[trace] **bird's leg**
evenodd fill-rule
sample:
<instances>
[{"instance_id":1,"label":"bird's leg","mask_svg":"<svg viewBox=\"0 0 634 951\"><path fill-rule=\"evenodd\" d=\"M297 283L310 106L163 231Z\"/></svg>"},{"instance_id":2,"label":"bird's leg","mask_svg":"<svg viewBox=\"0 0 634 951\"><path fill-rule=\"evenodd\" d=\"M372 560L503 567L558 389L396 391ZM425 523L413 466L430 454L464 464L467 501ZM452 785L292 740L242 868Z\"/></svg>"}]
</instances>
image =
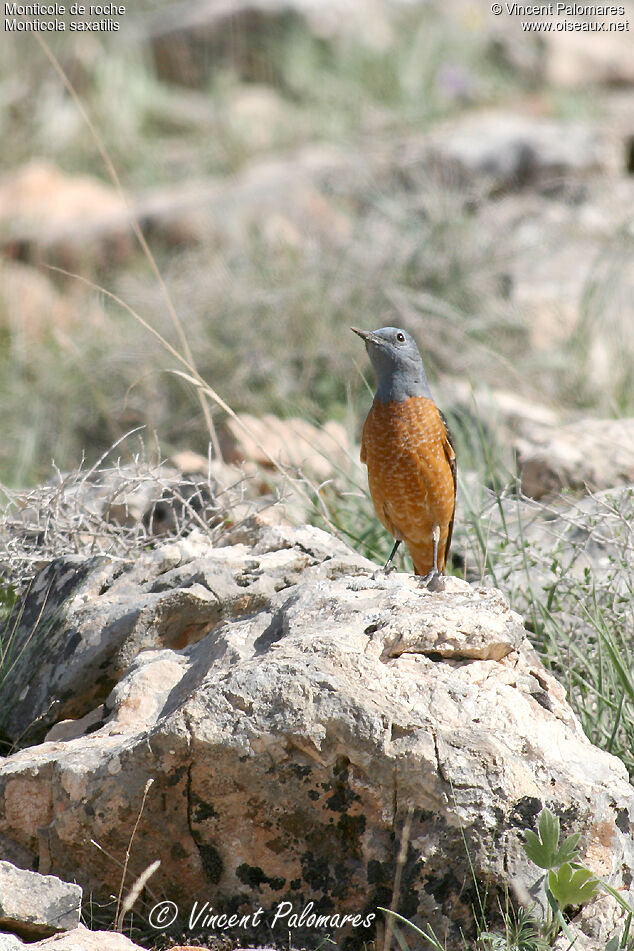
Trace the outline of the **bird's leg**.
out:
<instances>
[{"instance_id":1,"label":"bird's leg","mask_svg":"<svg viewBox=\"0 0 634 951\"><path fill-rule=\"evenodd\" d=\"M375 571L372 576L375 580L379 579L393 570L395 567L392 562L400 544L401 544L401 539L397 539L385 564L384 567Z\"/></svg>"},{"instance_id":2,"label":"bird's leg","mask_svg":"<svg viewBox=\"0 0 634 951\"><path fill-rule=\"evenodd\" d=\"M392 565L392 562L401 543L401 539L396 539L395 543L383 569L384 573L394 569L395 566Z\"/></svg>"},{"instance_id":3,"label":"bird's leg","mask_svg":"<svg viewBox=\"0 0 634 951\"><path fill-rule=\"evenodd\" d=\"M423 577L421 584L430 590L436 592L445 590L445 582L442 574L438 569L438 549L440 537L440 527L436 524L432 531L433 553L433 566L426 576Z\"/></svg>"}]
</instances>

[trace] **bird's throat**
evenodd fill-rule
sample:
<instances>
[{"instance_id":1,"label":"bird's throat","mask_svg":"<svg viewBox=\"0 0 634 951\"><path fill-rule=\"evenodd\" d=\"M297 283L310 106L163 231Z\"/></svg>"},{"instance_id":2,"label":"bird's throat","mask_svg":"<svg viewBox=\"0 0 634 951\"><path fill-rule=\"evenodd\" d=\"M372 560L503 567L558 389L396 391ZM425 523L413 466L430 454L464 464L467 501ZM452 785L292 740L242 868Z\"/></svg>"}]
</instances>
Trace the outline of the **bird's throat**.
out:
<instances>
[{"instance_id":1,"label":"bird's throat","mask_svg":"<svg viewBox=\"0 0 634 951\"><path fill-rule=\"evenodd\" d=\"M382 403L403 402L413 397L421 397L432 398L426 376L413 377L411 370L402 372L397 369L379 378L376 395L376 399Z\"/></svg>"}]
</instances>

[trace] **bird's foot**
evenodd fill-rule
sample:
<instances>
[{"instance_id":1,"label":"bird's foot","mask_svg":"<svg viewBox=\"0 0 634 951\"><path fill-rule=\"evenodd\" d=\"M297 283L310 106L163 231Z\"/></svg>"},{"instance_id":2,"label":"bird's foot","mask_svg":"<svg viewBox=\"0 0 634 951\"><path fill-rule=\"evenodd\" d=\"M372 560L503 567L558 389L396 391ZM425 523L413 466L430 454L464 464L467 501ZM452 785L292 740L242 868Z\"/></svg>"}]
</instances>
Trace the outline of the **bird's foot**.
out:
<instances>
[{"instance_id":1,"label":"bird's foot","mask_svg":"<svg viewBox=\"0 0 634 951\"><path fill-rule=\"evenodd\" d=\"M396 569L396 565L389 565L377 569L373 572L372 577L373 580L383 580L388 577L390 573L394 572Z\"/></svg>"},{"instance_id":2,"label":"bird's foot","mask_svg":"<svg viewBox=\"0 0 634 951\"><path fill-rule=\"evenodd\" d=\"M427 574L421 578L419 583L421 587L425 587L432 592L441 592L445 590L445 578L437 569L433 568Z\"/></svg>"}]
</instances>

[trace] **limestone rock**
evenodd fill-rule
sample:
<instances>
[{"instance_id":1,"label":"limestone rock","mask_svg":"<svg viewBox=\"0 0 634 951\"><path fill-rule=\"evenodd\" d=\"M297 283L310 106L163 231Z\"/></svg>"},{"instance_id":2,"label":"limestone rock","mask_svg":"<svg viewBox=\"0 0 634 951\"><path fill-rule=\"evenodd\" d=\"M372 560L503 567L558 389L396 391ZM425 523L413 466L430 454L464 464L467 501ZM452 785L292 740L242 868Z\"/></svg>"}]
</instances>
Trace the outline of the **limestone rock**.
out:
<instances>
[{"instance_id":1,"label":"limestone rock","mask_svg":"<svg viewBox=\"0 0 634 951\"><path fill-rule=\"evenodd\" d=\"M0 328L9 332L12 342L20 348L40 343L60 329L67 331L81 321L96 327L103 325L104 315L95 302L84 296L78 302L77 294L62 296L47 275L20 261L0 259Z\"/></svg>"},{"instance_id":2,"label":"limestone rock","mask_svg":"<svg viewBox=\"0 0 634 951\"><path fill-rule=\"evenodd\" d=\"M18 937L12 934L0 932L0 951L23 951L25 945Z\"/></svg>"},{"instance_id":3,"label":"limestone rock","mask_svg":"<svg viewBox=\"0 0 634 951\"><path fill-rule=\"evenodd\" d=\"M634 482L634 419L584 419L564 426L548 427L537 425L524 428L523 438L516 440L523 493L536 499L559 492L567 488L596 491Z\"/></svg>"},{"instance_id":4,"label":"limestone rock","mask_svg":"<svg viewBox=\"0 0 634 951\"><path fill-rule=\"evenodd\" d=\"M7 929L29 938L47 935L77 927L81 910L82 890L80 886L71 884L51 875L44 875L18 868L6 861L0 861L0 929Z\"/></svg>"},{"instance_id":5,"label":"limestone rock","mask_svg":"<svg viewBox=\"0 0 634 951\"><path fill-rule=\"evenodd\" d=\"M79 924L76 928L42 940L25 944L16 935L0 933L0 951L22 951L26 948L44 951L144 951L141 945L136 944L123 934L111 931L92 931ZM206 951L201 945L195 946L175 946L171 951Z\"/></svg>"},{"instance_id":6,"label":"limestone rock","mask_svg":"<svg viewBox=\"0 0 634 951\"><path fill-rule=\"evenodd\" d=\"M195 898L206 899L212 890L215 910L250 912L261 905L273 945L288 935L284 919L271 926L282 901L299 913L310 901L321 914L376 914L377 905L389 904L404 825L410 822L399 909L419 925L430 924L452 948L462 930L473 933L472 901L464 882L487 880L495 916L495 895L510 879L531 888L538 876L521 849L522 833L546 804L560 817L564 833L580 831L582 858L616 887L624 887L634 859L634 794L621 761L591 746L567 704L563 688L545 671L525 638L521 622L499 592L450 579L445 593L432 594L407 574L373 575L341 549L316 565L309 554L329 539L301 529L291 549L282 529L260 527L250 550L229 545L223 556L242 563L249 583L265 585L248 610L228 612L196 643L139 652L106 701L103 723L87 735L24 749L6 758L0 768L0 835L16 849L101 896L119 888L120 868L106 856L124 857L148 781L152 781L137 829L129 870L130 882L159 856L162 864L151 880L153 889L178 905L182 926ZM163 591L193 575L191 562L166 569L160 576ZM348 936L355 947L371 938L371 928L349 926ZM288 567L287 584L275 592L276 562ZM324 935L309 928L292 936L316 943ZM198 565L211 571L217 551ZM308 551L302 570L296 564L301 550ZM138 909L147 918L152 902Z\"/></svg>"},{"instance_id":7,"label":"limestone rock","mask_svg":"<svg viewBox=\"0 0 634 951\"><path fill-rule=\"evenodd\" d=\"M69 223L88 218L95 214L108 216L115 215L121 210L122 204L113 187L86 176L69 179L50 163L41 161L34 161L0 181L0 206L1 220L18 222L23 227L46 228L49 221L54 223L55 227L66 227ZM45 193L49 201L42 201Z\"/></svg>"},{"instance_id":8,"label":"limestone rock","mask_svg":"<svg viewBox=\"0 0 634 951\"><path fill-rule=\"evenodd\" d=\"M570 927L575 943L573 947L593 951L598 948L603 949L608 947L608 942L616 936L620 937L625 929L622 917L619 913L619 907L609 895L604 893L599 895L595 901L588 905L581 908L578 918ZM554 946L555 951L568 951L570 944L569 939L562 933L558 938Z\"/></svg>"},{"instance_id":9,"label":"limestone rock","mask_svg":"<svg viewBox=\"0 0 634 951\"><path fill-rule=\"evenodd\" d=\"M64 258L72 260L83 254L84 258L90 252L100 256L104 253L106 241L110 244L109 255L119 246L119 256L128 254L132 244L125 204L112 186L90 176L68 176L50 162L36 160L4 176L0 181L0 242L4 245L14 243L37 245L39 249L49 250L54 246Z\"/></svg>"},{"instance_id":10,"label":"limestone rock","mask_svg":"<svg viewBox=\"0 0 634 951\"><path fill-rule=\"evenodd\" d=\"M235 420L230 418L226 423L223 455L227 462L235 464L248 460L272 470L275 464L299 469L309 477L320 483L336 475L337 471L349 464L350 445L347 432L342 425L330 420L320 427L298 418L283 420L270 414L258 418L248 414L243 414Z\"/></svg>"},{"instance_id":11,"label":"limestone rock","mask_svg":"<svg viewBox=\"0 0 634 951\"><path fill-rule=\"evenodd\" d=\"M275 592L296 583L306 572L332 578L343 571L366 571L370 563L327 534L309 527L296 531L267 523L266 519L235 527L243 542L215 548L207 536L194 530L190 535L141 554L133 561L123 558L69 556L56 559L38 575L10 623L13 632L13 660L0 688L1 727L9 741L31 742L42 737L50 725L60 719L83 717L103 700L140 651L162 647L181 648L202 638L224 617L244 615L263 609Z\"/></svg>"},{"instance_id":12,"label":"limestone rock","mask_svg":"<svg viewBox=\"0 0 634 951\"><path fill-rule=\"evenodd\" d=\"M586 87L592 84L601 84L613 86L630 86L634 84L634 65L632 55L631 22L629 31L595 32L550 32L542 35L546 42L546 68L548 79L554 84L572 88ZM619 22L618 16L611 19Z\"/></svg>"},{"instance_id":13,"label":"limestone rock","mask_svg":"<svg viewBox=\"0 0 634 951\"><path fill-rule=\"evenodd\" d=\"M111 931L91 931L80 924L75 928L57 936L43 940L27 947L45 951L142 951L141 947L122 934Z\"/></svg>"},{"instance_id":14,"label":"limestone rock","mask_svg":"<svg viewBox=\"0 0 634 951\"><path fill-rule=\"evenodd\" d=\"M478 176L490 181L494 187L508 187L533 183L543 177L598 168L602 163L602 145L596 132L587 127L572 123L564 123L516 114L491 111L469 115L461 121L430 135L431 152L444 164L449 164L468 178Z\"/></svg>"},{"instance_id":15,"label":"limestone rock","mask_svg":"<svg viewBox=\"0 0 634 951\"><path fill-rule=\"evenodd\" d=\"M610 16L609 6L604 7L607 13L596 18L603 28L584 31L584 20L593 20L594 16L574 16L576 29L561 29L563 19L570 17L567 12L555 17L535 17L543 22L547 29L530 34L518 29L515 17L496 17L493 24L483 19L483 26L490 32L493 48L507 65L525 75L528 80L571 89L595 89L602 86L610 89L629 88L634 82L634 70L631 53L631 18L628 29L624 28L630 12L626 3L623 17L618 12L618 5L614 6L615 14Z\"/></svg>"},{"instance_id":16,"label":"limestone rock","mask_svg":"<svg viewBox=\"0 0 634 951\"><path fill-rule=\"evenodd\" d=\"M234 72L247 81L270 81L270 74L258 71L258 56L254 54L270 36L279 37L291 24L297 29L302 29L327 42L346 35L378 50L387 47L393 37L388 8L378 0L347 0L344 17L338 0L219 0L207 0L194 6L182 4L172 8L163 8L149 16L146 26L159 77L191 87L203 87L211 71L219 64L230 62ZM238 34L243 38L238 46L231 39Z\"/></svg>"}]
</instances>

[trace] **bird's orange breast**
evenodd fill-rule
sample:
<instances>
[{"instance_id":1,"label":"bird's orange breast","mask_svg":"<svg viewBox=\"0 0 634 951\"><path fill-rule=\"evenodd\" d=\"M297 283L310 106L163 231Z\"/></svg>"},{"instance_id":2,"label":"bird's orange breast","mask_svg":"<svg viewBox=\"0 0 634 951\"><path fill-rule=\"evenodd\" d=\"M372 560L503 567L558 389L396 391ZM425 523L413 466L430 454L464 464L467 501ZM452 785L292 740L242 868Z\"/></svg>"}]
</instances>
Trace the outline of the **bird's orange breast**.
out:
<instances>
[{"instance_id":1,"label":"bird's orange breast","mask_svg":"<svg viewBox=\"0 0 634 951\"><path fill-rule=\"evenodd\" d=\"M402 402L383 403L376 398L364 424L362 439L361 460L367 465L370 491L377 515L388 531L405 542L412 556L416 574L427 574L433 563L432 529L438 525L440 532L438 567L444 570L455 505L454 455L445 424L434 401L425 397L412 397Z\"/></svg>"}]
</instances>

